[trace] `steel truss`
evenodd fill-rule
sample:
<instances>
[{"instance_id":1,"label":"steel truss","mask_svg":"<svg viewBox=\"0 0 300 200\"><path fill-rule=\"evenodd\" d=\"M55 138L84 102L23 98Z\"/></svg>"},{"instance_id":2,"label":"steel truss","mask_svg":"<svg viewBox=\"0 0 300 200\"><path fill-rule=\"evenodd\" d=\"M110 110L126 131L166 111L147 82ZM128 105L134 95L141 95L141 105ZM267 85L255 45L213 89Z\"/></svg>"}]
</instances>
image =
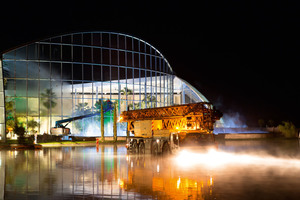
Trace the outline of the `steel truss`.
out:
<instances>
[{"instance_id":1,"label":"steel truss","mask_svg":"<svg viewBox=\"0 0 300 200\"><path fill-rule=\"evenodd\" d=\"M143 120L162 120L163 129L175 130L182 131L191 131L204 132L211 133L212 132L215 121L219 119L222 115L219 111L215 110L212 104L207 102L202 102L198 103L180 105L164 107L125 111L121 114L122 122L128 122L128 130L132 131L134 127L134 121Z\"/></svg>"}]
</instances>

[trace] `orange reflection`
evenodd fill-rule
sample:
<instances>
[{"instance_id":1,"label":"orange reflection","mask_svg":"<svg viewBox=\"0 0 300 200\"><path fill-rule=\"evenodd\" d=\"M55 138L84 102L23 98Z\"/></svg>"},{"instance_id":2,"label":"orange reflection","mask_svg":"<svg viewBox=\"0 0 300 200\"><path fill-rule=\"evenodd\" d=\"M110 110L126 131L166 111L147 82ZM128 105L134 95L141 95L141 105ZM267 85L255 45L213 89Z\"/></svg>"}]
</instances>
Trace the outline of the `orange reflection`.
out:
<instances>
[{"instance_id":1,"label":"orange reflection","mask_svg":"<svg viewBox=\"0 0 300 200\"><path fill-rule=\"evenodd\" d=\"M154 159L150 157L146 157L130 156L128 164L129 168L128 179L124 181L124 185L125 190L138 192L141 194L151 195L156 198L161 199L211 199L213 195L214 182L214 178L212 175L204 173L199 173L192 177L190 177L179 171L174 170L174 168L170 168L169 164L167 165L163 158L158 158ZM157 166L159 166L159 170L157 170ZM143 165L140 163L144 163Z\"/></svg>"}]
</instances>

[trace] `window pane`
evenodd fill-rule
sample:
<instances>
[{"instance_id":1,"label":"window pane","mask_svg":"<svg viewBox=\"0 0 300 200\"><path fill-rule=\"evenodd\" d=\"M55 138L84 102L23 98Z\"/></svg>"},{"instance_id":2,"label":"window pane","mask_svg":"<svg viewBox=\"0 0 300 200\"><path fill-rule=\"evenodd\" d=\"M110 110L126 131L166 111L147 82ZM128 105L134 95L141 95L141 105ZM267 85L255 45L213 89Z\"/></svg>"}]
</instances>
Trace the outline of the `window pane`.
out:
<instances>
[{"instance_id":1,"label":"window pane","mask_svg":"<svg viewBox=\"0 0 300 200\"><path fill-rule=\"evenodd\" d=\"M36 79L39 78L39 63L37 62L28 62L28 78L32 78Z\"/></svg>"},{"instance_id":2,"label":"window pane","mask_svg":"<svg viewBox=\"0 0 300 200\"><path fill-rule=\"evenodd\" d=\"M73 60L76 62L82 62L82 47L76 46L74 46L73 49Z\"/></svg>"},{"instance_id":3,"label":"window pane","mask_svg":"<svg viewBox=\"0 0 300 200\"><path fill-rule=\"evenodd\" d=\"M136 53L134 55L134 67L138 68L139 66L139 55L140 54Z\"/></svg>"},{"instance_id":4,"label":"window pane","mask_svg":"<svg viewBox=\"0 0 300 200\"><path fill-rule=\"evenodd\" d=\"M133 77L133 70L131 69L127 69L127 79L132 79Z\"/></svg>"},{"instance_id":5,"label":"window pane","mask_svg":"<svg viewBox=\"0 0 300 200\"><path fill-rule=\"evenodd\" d=\"M27 81L28 85L28 96L33 97L38 97L39 89L39 81L37 80L29 80Z\"/></svg>"},{"instance_id":6,"label":"window pane","mask_svg":"<svg viewBox=\"0 0 300 200\"><path fill-rule=\"evenodd\" d=\"M119 74L120 80L122 80L126 79L126 73L125 68L121 67L119 69Z\"/></svg>"},{"instance_id":7,"label":"window pane","mask_svg":"<svg viewBox=\"0 0 300 200\"><path fill-rule=\"evenodd\" d=\"M92 65L83 65L84 69L83 68L84 76L84 80L90 80L91 82L92 78Z\"/></svg>"},{"instance_id":8,"label":"window pane","mask_svg":"<svg viewBox=\"0 0 300 200\"><path fill-rule=\"evenodd\" d=\"M111 64L114 65L118 65L118 51L114 50L112 50L111 53Z\"/></svg>"},{"instance_id":9,"label":"window pane","mask_svg":"<svg viewBox=\"0 0 300 200\"><path fill-rule=\"evenodd\" d=\"M28 115L38 115L39 113L39 99L37 98L28 98L28 106L29 104L28 109Z\"/></svg>"},{"instance_id":10,"label":"window pane","mask_svg":"<svg viewBox=\"0 0 300 200\"><path fill-rule=\"evenodd\" d=\"M109 50L105 49L102 49L103 60L101 61L105 64L110 64L109 61L110 60L109 57Z\"/></svg>"},{"instance_id":11,"label":"window pane","mask_svg":"<svg viewBox=\"0 0 300 200\"><path fill-rule=\"evenodd\" d=\"M27 62L23 61L17 61L16 64L16 77L19 78L23 78L27 77Z\"/></svg>"},{"instance_id":12,"label":"window pane","mask_svg":"<svg viewBox=\"0 0 300 200\"><path fill-rule=\"evenodd\" d=\"M101 81L101 66L93 66L93 80L96 81Z\"/></svg>"},{"instance_id":13,"label":"window pane","mask_svg":"<svg viewBox=\"0 0 300 200\"><path fill-rule=\"evenodd\" d=\"M15 62L13 61L3 61L3 71L4 77L15 77Z\"/></svg>"},{"instance_id":14,"label":"window pane","mask_svg":"<svg viewBox=\"0 0 300 200\"><path fill-rule=\"evenodd\" d=\"M82 80L82 65L80 64L74 64L73 67L73 80Z\"/></svg>"},{"instance_id":15,"label":"window pane","mask_svg":"<svg viewBox=\"0 0 300 200\"><path fill-rule=\"evenodd\" d=\"M116 67L111 67L111 80L118 80L118 68Z\"/></svg>"},{"instance_id":16,"label":"window pane","mask_svg":"<svg viewBox=\"0 0 300 200\"><path fill-rule=\"evenodd\" d=\"M91 57L92 59L91 52L91 48L87 47L83 47L83 62L89 63L92 61Z\"/></svg>"},{"instance_id":17,"label":"window pane","mask_svg":"<svg viewBox=\"0 0 300 200\"><path fill-rule=\"evenodd\" d=\"M133 67L131 66L133 66L132 57L132 53L131 52L127 52L127 66Z\"/></svg>"},{"instance_id":18,"label":"window pane","mask_svg":"<svg viewBox=\"0 0 300 200\"><path fill-rule=\"evenodd\" d=\"M50 73L51 75L50 70L50 63L46 62L41 62L40 65L40 78L43 79L43 78L48 79L50 78Z\"/></svg>"},{"instance_id":19,"label":"window pane","mask_svg":"<svg viewBox=\"0 0 300 200\"><path fill-rule=\"evenodd\" d=\"M61 88L62 82L60 81L51 81L51 84L52 92L55 94L52 96L61 97L61 91L62 93Z\"/></svg>"},{"instance_id":20,"label":"window pane","mask_svg":"<svg viewBox=\"0 0 300 200\"><path fill-rule=\"evenodd\" d=\"M27 56L28 60L37 60L38 58L38 45L34 43L29 45L28 44L27 54L28 54Z\"/></svg>"},{"instance_id":21,"label":"window pane","mask_svg":"<svg viewBox=\"0 0 300 200\"><path fill-rule=\"evenodd\" d=\"M51 78L56 79L61 79L61 64L59 63L51 63Z\"/></svg>"},{"instance_id":22,"label":"window pane","mask_svg":"<svg viewBox=\"0 0 300 200\"><path fill-rule=\"evenodd\" d=\"M62 99L63 105L63 113L61 113L65 116L71 116L72 114L72 100L71 98L69 99Z\"/></svg>"},{"instance_id":23,"label":"window pane","mask_svg":"<svg viewBox=\"0 0 300 200\"><path fill-rule=\"evenodd\" d=\"M125 66L125 52L123 51L119 51L119 65L124 66Z\"/></svg>"},{"instance_id":24,"label":"window pane","mask_svg":"<svg viewBox=\"0 0 300 200\"><path fill-rule=\"evenodd\" d=\"M141 68L145 68L145 55L144 54L140 54L140 66Z\"/></svg>"},{"instance_id":25,"label":"window pane","mask_svg":"<svg viewBox=\"0 0 300 200\"><path fill-rule=\"evenodd\" d=\"M61 60L61 45L51 45L51 60L52 60L56 61Z\"/></svg>"},{"instance_id":26,"label":"window pane","mask_svg":"<svg viewBox=\"0 0 300 200\"><path fill-rule=\"evenodd\" d=\"M52 99L51 106L51 110L52 116L61 116L61 99L59 98L52 98L51 101Z\"/></svg>"},{"instance_id":27,"label":"window pane","mask_svg":"<svg viewBox=\"0 0 300 200\"><path fill-rule=\"evenodd\" d=\"M27 88L27 81L25 80L16 80L16 95L19 96L26 96Z\"/></svg>"},{"instance_id":28,"label":"window pane","mask_svg":"<svg viewBox=\"0 0 300 200\"><path fill-rule=\"evenodd\" d=\"M110 80L110 67L108 66L104 66L102 67L103 77L103 81L107 81Z\"/></svg>"},{"instance_id":29,"label":"window pane","mask_svg":"<svg viewBox=\"0 0 300 200\"><path fill-rule=\"evenodd\" d=\"M150 69L150 61L151 57L147 55L146 58L146 68L149 69Z\"/></svg>"},{"instance_id":30,"label":"window pane","mask_svg":"<svg viewBox=\"0 0 300 200\"><path fill-rule=\"evenodd\" d=\"M101 63L101 50L98 48L94 48L93 51L93 62L99 64Z\"/></svg>"},{"instance_id":31,"label":"window pane","mask_svg":"<svg viewBox=\"0 0 300 200\"><path fill-rule=\"evenodd\" d=\"M71 59L72 57L71 52L72 54L71 47L72 46L64 45L62 47L62 60L65 61L72 61Z\"/></svg>"},{"instance_id":32,"label":"window pane","mask_svg":"<svg viewBox=\"0 0 300 200\"><path fill-rule=\"evenodd\" d=\"M126 49L129 50L133 50L132 45L132 38L130 37L126 37Z\"/></svg>"},{"instance_id":33,"label":"window pane","mask_svg":"<svg viewBox=\"0 0 300 200\"><path fill-rule=\"evenodd\" d=\"M47 94L47 90L50 89L50 81L48 80L40 80L40 93L41 97L43 94Z\"/></svg>"},{"instance_id":34,"label":"window pane","mask_svg":"<svg viewBox=\"0 0 300 200\"><path fill-rule=\"evenodd\" d=\"M16 105L15 104L16 108L16 111L17 115L26 115L27 111L27 99L25 98L17 98L15 99Z\"/></svg>"},{"instance_id":35,"label":"window pane","mask_svg":"<svg viewBox=\"0 0 300 200\"><path fill-rule=\"evenodd\" d=\"M65 80L72 80L72 65L68 63L63 63L62 66L62 79Z\"/></svg>"},{"instance_id":36,"label":"window pane","mask_svg":"<svg viewBox=\"0 0 300 200\"><path fill-rule=\"evenodd\" d=\"M62 82L62 97L67 98L65 97L72 98L72 84L70 80L70 82L66 81L64 82Z\"/></svg>"}]
</instances>

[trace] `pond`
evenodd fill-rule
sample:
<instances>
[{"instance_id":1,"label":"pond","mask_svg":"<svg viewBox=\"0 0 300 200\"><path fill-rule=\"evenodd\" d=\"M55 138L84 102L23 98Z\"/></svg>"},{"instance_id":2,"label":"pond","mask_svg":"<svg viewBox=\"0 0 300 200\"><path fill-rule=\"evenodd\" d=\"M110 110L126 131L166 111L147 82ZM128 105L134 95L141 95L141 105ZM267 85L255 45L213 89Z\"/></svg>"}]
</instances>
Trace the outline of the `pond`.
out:
<instances>
[{"instance_id":1,"label":"pond","mask_svg":"<svg viewBox=\"0 0 300 200\"><path fill-rule=\"evenodd\" d=\"M128 155L124 145L100 145L99 148L93 147L72 147L44 148L38 151L31 150L17 151L0 151L0 199L109 199L231 199L300 199L300 149L298 140L253 140L251 141L224 141L218 144L218 149L204 151L198 148L184 148L179 154L167 157L146 155Z\"/></svg>"}]
</instances>

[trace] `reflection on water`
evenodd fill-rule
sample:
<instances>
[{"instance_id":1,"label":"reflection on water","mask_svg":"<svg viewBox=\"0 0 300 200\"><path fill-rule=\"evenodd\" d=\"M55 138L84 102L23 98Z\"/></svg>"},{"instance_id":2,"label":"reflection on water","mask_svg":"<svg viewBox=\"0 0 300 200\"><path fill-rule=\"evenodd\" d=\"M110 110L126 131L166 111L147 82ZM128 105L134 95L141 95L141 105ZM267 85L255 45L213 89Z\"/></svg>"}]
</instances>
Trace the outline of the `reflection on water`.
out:
<instances>
[{"instance_id":1,"label":"reflection on water","mask_svg":"<svg viewBox=\"0 0 300 200\"><path fill-rule=\"evenodd\" d=\"M24 151L0 151L0 198L11 199L297 199L300 195L300 162L298 141L290 141L281 142L254 141L227 143L220 144L218 152L201 152L194 149L174 157L154 157L150 155L141 156L133 155L128 155L125 146L104 145L99 147L75 147L45 148L39 151L28 150ZM217 159L219 165L213 165Z\"/></svg>"}]
</instances>

